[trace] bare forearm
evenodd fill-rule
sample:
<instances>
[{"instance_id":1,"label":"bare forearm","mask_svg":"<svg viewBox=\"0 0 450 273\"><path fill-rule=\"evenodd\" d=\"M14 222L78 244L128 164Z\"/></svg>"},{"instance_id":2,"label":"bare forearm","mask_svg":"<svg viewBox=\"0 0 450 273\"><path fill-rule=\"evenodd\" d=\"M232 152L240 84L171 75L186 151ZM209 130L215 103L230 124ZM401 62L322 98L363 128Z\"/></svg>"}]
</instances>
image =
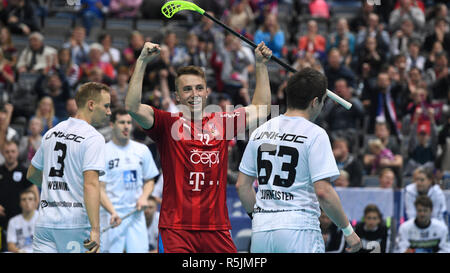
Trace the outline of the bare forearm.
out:
<instances>
[{"instance_id":1,"label":"bare forearm","mask_svg":"<svg viewBox=\"0 0 450 273\"><path fill-rule=\"evenodd\" d=\"M347 216L346 216L341 203L339 197L334 189L330 185L323 189L322 189L319 194L316 188L316 192L317 196L321 207L331 220L340 228L344 228L348 226L349 222Z\"/></svg>"},{"instance_id":2,"label":"bare forearm","mask_svg":"<svg viewBox=\"0 0 450 273\"><path fill-rule=\"evenodd\" d=\"M150 179L152 180L148 180L144 185L143 190L141 197L146 199L150 196L153 191L154 187L155 184L153 179Z\"/></svg>"},{"instance_id":3,"label":"bare forearm","mask_svg":"<svg viewBox=\"0 0 450 273\"><path fill-rule=\"evenodd\" d=\"M10 252L15 253L19 253L20 251L20 250L16 245L15 243L8 243L7 245L9 253Z\"/></svg>"},{"instance_id":4,"label":"bare forearm","mask_svg":"<svg viewBox=\"0 0 450 273\"><path fill-rule=\"evenodd\" d=\"M91 227L92 230L97 230L98 232L100 228L99 219L100 196L100 190L99 181L95 182L85 183L84 190L84 200L86 209Z\"/></svg>"},{"instance_id":5,"label":"bare forearm","mask_svg":"<svg viewBox=\"0 0 450 273\"><path fill-rule=\"evenodd\" d=\"M256 202L256 194L251 182L249 183L248 179L244 178L244 174L240 173L239 172L238 179L236 186L238 194L239 197L245 210L249 213L253 212L253 209Z\"/></svg>"},{"instance_id":6,"label":"bare forearm","mask_svg":"<svg viewBox=\"0 0 450 273\"><path fill-rule=\"evenodd\" d=\"M132 75L127 93L125 100L125 104L128 111L137 112L141 103L142 91L142 87L143 79L145 72L146 63L138 59L136 62L136 64L133 75Z\"/></svg>"},{"instance_id":7,"label":"bare forearm","mask_svg":"<svg viewBox=\"0 0 450 273\"><path fill-rule=\"evenodd\" d=\"M267 106L267 115L270 114L271 98L271 94L269 77L267 67L265 64L260 63L256 63L256 79L255 92L252 100L252 104L255 105L263 105Z\"/></svg>"},{"instance_id":8,"label":"bare forearm","mask_svg":"<svg viewBox=\"0 0 450 273\"><path fill-rule=\"evenodd\" d=\"M102 206L109 212L107 213L113 214L115 211L115 209L113 205L109 199L103 186L101 186L100 193L100 202L101 206Z\"/></svg>"}]
</instances>

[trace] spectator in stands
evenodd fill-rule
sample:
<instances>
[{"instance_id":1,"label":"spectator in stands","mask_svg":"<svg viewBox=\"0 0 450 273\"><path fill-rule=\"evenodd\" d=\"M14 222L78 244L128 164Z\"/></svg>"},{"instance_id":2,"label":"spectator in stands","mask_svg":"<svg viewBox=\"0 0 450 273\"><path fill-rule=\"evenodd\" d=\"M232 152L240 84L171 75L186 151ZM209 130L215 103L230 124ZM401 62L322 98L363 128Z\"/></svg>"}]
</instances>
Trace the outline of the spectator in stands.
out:
<instances>
[{"instance_id":1,"label":"spectator in stands","mask_svg":"<svg viewBox=\"0 0 450 273\"><path fill-rule=\"evenodd\" d=\"M189 33L186 38L186 42L184 46L179 49L182 49L176 52L179 53L174 56L172 61L172 65L176 68L183 66L193 65L205 68L208 64L208 59L207 61L206 56L202 50L201 52L199 41L197 35L193 33Z\"/></svg>"},{"instance_id":2,"label":"spectator in stands","mask_svg":"<svg viewBox=\"0 0 450 273\"><path fill-rule=\"evenodd\" d=\"M375 37L377 42L377 46L384 52L388 53L389 49L390 39L389 33L384 29L382 24L380 24L378 15L374 13L370 13L368 16L367 26L360 29L357 33L356 44L356 48L360 48L364 46L364 42L366 41L368 37Z\"/></svg>"},{"instance_id":3,"label":"spectator in stands","mask_svg":"<svg viewBox=\"0 0 450 273\"><path fill-rule=\"evenodd\" d=\"M350 52L349 43L348 39L343 39L339 42L338 47L338 49L341 56L341 63L345 66L349 68L351 68L353 65L354 60L353 58L353 54Z\"/></svg>"},{"instance_id":4,"label":"spectator in stands","mask_svg":"<svg viewBox=\"0 0 450 273\"><path fill-rule=\"evenodd\" d=\"M394 187L395 179L395 174L391 168L382 168L379 174L379 186L380 188L391 189Z\"/></svg>"},{"instance_id":5,"label":"spectator in stands","mask_svg":"<svg viewBox=\"0 0 450 273\"><path fill-rule=\"evenodd\" d=\"M335 159L339 170L345 170L349 175L349 187L360 187L362 183L363 167L359 160L353 155L349 151L349 143L347 139L343 137L335 139L332 143L332 148Z\"/></svg>"},{"instance_id":6,"label":"spectator in stands","mask_svg":"<svg viewBox=\"0 0 450 273\"><path fill-rule=\"evenodd\" d=\"M425 123L436 123L435 111L433 107L429 98L427 89L426 89L421 86L419 86L411 93L412 101L408 104L407 108L407 112L409 115L410 124L406 125L407 132L412 131L414 124L416 129L421 125Z\"/></svg>"},{"instance_id":7,"label":"spectator in stands","mask_svg":"<svg viewBox=\"0 0 450 273\"><path fill-rule=\"evenodd\" d=\"M7 142L14 141L18 143L20 137L17 131L10 126L11 119L14 108L13 104L5 103L7 104L3 104L0 108L0 150L3 149L4 143ZM4 158L2 154L0 154L0 164L4 164Z\"/></svg>"},{"instance_id":8,"label":"spectator in stands","mask_svg":"<svg viewBox=\"0 0 450 273\"><path fill-rule=\"evenodd\" d=\"M449 23L450 19L448 11L448 7L443 3L439 3L430 8L430 12L426 12L429 14L427 15L426 16L426 32L428 33L432 33L434 29L437 20L443 19L447 21Z\"/></svg>"},{"instance_id":9,"label":"spectator in stands","mask_svg":"<svg viewBox=\"0 0 450 273\"><path fill-rule=\"evenodd\" d=\"M124 103L126 94L128 89L128 82L130 78L130 73L128 67L124 66L121 66L118 70L117 79L117 83L111 86L111 92L115 92L116 101L115 101L111 103L115 106L113 107L125 107Z\"/></svg>"},{"instance_id":10,"label":"spectator in stands","mask_svg":"<svg viewBox=\"0 0 450 273\"><path fill-rule=\"evenodd\" d=\"M21 213L20 202L20 194L23 190L28 189L32 190L35 194L35 196L39 196L38 188L26 179L26 173L27 171L18 160L19 153L16 141L7 141L2 147L2 158L4 155L4 162L0 167L0 227L2 231L2 236L1 240L5 243L4 247L6 247L6 237L4 232L7 228L7 224L12 217ZM35 203L35 208L37 208L37 203Z\"/></svg>"},{"instance_id":11,"label":"spectator in stands","mask_svg":"<svg viewBox=\"0 0 450 273\"><path fill-rule=\"evenodd\" d=\"M347 40L350 53L354 55L356 40L354 34L349 31L349 28L347 19L343 18L339 18L339 19L336 26L336 31L332 33L329 36L329 38L327 42L327 51L332 48L338 48L340 44L341 41L346 40Z\"/></svg>"},{"instance_id":12,"label":"spectator in stands","mask_svg":"<svg viewBox=\"0 0 450 273\"><path fill-rule=\"evenodd\" d=\"M29 35L29 44L21 53L17 63L17 69L19 73L29 72L30 73L36 73L44 70L49 68L54 64L57 57L57 51L52 47L48 46L44 44L44 36L38 32L34 32Z\"/></svg>"},{"instance_id":13,"label":"spectator in stands","mask_svg":"<svg viewBox=\"0 0 450 273\"><path fill-rule=\"evenodd\" d=\"M369 23L369 18L370 14L374 12L374 5L369 4L369 3L370 2L362 0L364 1L361 1L361 7L360 11L358 11L356 15L350 22L350 28L352 32L357 33L362 30L368 27Z\"/></svg>"},{"instance_id":14,"label":"spectator in stands","mask_svg":"<svg viewBox=\"0 0 450 273\"><path fill-rule=\"evenodd\" d=\"M417 215L400 225L397 236L395 252L400 253L450 253L450 245L448 237L448 227L441 221L432 217L436 204L428 197L423 195L414 200L412 199L414 211L417 211Z\"/></svg>"},{"instance_id":15,"label":"spectator in stands","mask_svg":"<svg viewBox=\"0 0 450 273\"><path fill-rule=\"evenodd\" d=\"M9 63L10 67L15 67L17 60L18 52L12 41L10 30L5 26L1 27L0 28L0 48L2 49L4 57Z\"/></svg>"},{"instance_id":16,"label":"spectator in stands","mask_svg":"<svg viewBox=\"0 0 450 273\"><path fill-rule=\"evenodd\" d=\"M35 115L31 118L37 118L41 119L43 125L43 129L40 135L44 135L48 130L52 128L57 124L59 123L59 119L55 116L55 109L53 101L51 97L47 96L41 98L38 104Z\"/></svg>"},{"instance_id":17,"label":"spectator in stands","mask_svg":"<svg viewBox=\"0 0 450 273\"><path fill-rule=\"evenodd\" d=\"M445 221L444 215L447 209L446 200L445 196L440 186L436 184L433 176L432 169L428 169L423 167L418 167L413 173L413 182L406 187L404 191L404 202L406 217L408 219L412 219L416 216L417 212L414 203L416 199L420 196L426 196L430 198L433 203L431 217L437 219L441 221Z\"/></svg>"},{"instance_id":18,"label":"spectator in stands","mask_svg":"<svg viewBox=\"0 0 450 273\"><path fill-rule=\"evenodd\" d=\"M340 170L340 175L334 182L334 186L337 187L349 187L350 181L349 183L349 178L350 176L348 172L344 170Z\"/></svg>"},{"instance_id":19,"label":"spectator in stands","mask_svg":"<svg viewBox=\"0 0 450 273\"><path fill-rule=\"evenodd\" d=\"M10 219L8 223L7 232L7 237L8 251L14 253L32 253L33 251L32 245L35 225L38 217L38 212L36 209L36 205L38 202L38 197L34 195L36 193L28 188L20 193L20 202L21 214L15 216Z\"/></svg>"},{"instance_id":20,"label":"spectator in stands","mask_svg":"<svg viewBox=\"0 0 450 273\"><path fill-rule=\"evenodd\" d=\"M15 77L13 67L9 64L8 60L4 58L3 50L0 47L0 90L4 90L6 91L7 86L14 83L15 81Z\"/></svg>"},{"instance_id":21,"label":"spectator in stands","mask_svg":"<svg viewBox=\"0 0 450 273\"><path fill-rule=\"evenodd\" d=\"M197 35L201 41L206 41L215 44L216 42L216 36L221 34L221 30L219 30L214 22L205 16L202 16L201 21L193 27L190 31ZM215 16L214 12L210 11L205 12L214 17Z\"/></svg>"},{"instance_id":22,"label":"spectator in stands","mask_svg":"<svg viewBox=\"0 0 450 273\"><path fill-rule=\"evenodd\" d=\"M75 117L76 113L78 108L77 107L76 102L74 98L69 98L66 103L66 107L67 117L65 118L74 117Z\"/></svg>"},{"instance_id":23,"label":"spectator in stands","mask_svg":"<svg viewBox=\"0 0 450 273\"><path fill-rule=\"evenodd\" d=\"M421 71L424 71L425 64L426 60L426 58L420 54L420 49L421 45L420 41L416 40L410 40L408 46L408 51L406 63L406 70L408 71L412 68L417 68Z\"/></svg>"},{"instance_id":24,"label":"spectator in stands","mask_svg":"<svg viewBox=\"0 0 450 273\"><path fill-rule=\"evenodd\" d=\"M262 40L272 51L273 55L279 58L281 57L282 49L285 44L285 36L284 31L280 29L277 18L275 14L269 14L265 17L264 24L255 32L254 39L254 43L259 44Z\"/></svg>"},{"instance_id":25,"label":"spectator in stands","mask_svg":"<svg viewBox=\"0 0 450 273\"><path fill-rule=\"evenodd\" d=\"M377 122L375 126L375 138L381 140L383 146L390 150L394 155L394 160L389 162L386 160L380 162L380 168L388 167L394 170L398 184L396 186L400 189L402 181L401 170L403 166L403 157L400 150L396 137L390 135L390 130L386 122ZM376 158L376 157L370 150L367 144L364 151L363 161L366 173L370 173L372 167Z\"/></svg>"},{"instance_id":26,"label":"spectator in stands","mask_svg":"<svg viewBox=\"0 0 450 273\"><path fill-rule=\"evenodd\" d=\"M130 43L128 47L124 49L122 53L123 53L125 63L124 64L129 66L134 65L135 62L139 56L145 42L144 37L139 31L133 31L131 34L130 39Z\"/></svg>"},{"instance_id":27,"label":"spectator in stands","mask_svg":"<svg viewBox=\"0 0 450 273\"><path fill-rule=\"evenodd\" d=\"M431 50L432 51L427 54L426 62L424 66L424 71L426 71L431 68L433 68L435 61L437 52L438 53L444 51L443 47L441 42L437 41L433 44L433 46Z\"/></svg>"},{"instance_id":28,"label":"spectator in stands","mask_svg":"<svg viewBox=\"0 0 450 273\"><path fill-rule=\"evenodd\" d=\"M70 39L69 37L69 41L63 44L63 48L69 48L71 51L71 55L73 63L78 64L76 65L80 66L88 61L89 45L85 40L86 34L86 30L84 27L80 26L76 26L73 30Z\"/></svg>"},{"instance_id":29,"label":"spectator in stands","mask_svg":"<svg viewBox=\"0 0 450 273\"><path fill-rule=\"evenodd\" d=\"M342 106L331 100L329 100L325 103L324 108L321 114L325 123L323 127L331 131L331 133L339 131L355 131L359 128L362 118L364 115L364 108L361 101L357 97L352 95L352 89L347 85L347 81L344 79L338 79L335 83L334 92L341 97L353 104L351 108L348 110L342 107Z\"/></svg>"},{"instance_id":30,"label":"spectator in stands","mask_svg":"<svg viewBox=\"0 0 450 273\"><path fill-rule=\"evenodd\" d=\"M407 20L409 20L413 23L415 28L419 32L423 32L425 25L425 16L423 11L419 8L413 5L412 0L401 0L400 3L401 3L399 8L394 10L391 14L389 20L389 27L391 32L395 32L400 29L402 24Z\"/></svg>"},{"instance_id":31,"label":"spectator in stands","mask_svg":"<svg viewBox=\"0 0 450 273\"><path fill-rule=\"evenodd\" d=\"M143 1L144 0L110 0L109 6L109 10L110 14L112 17L123 18L134 18L136 17L139 10Z\"/></svg>"},{"instance_id":32,"label":"spectator in stands","mask_svg":"<svg viewBox=\"0 0 450 273\"><path fill-rule=\"evenodd\" d=\"M373 89L369 86L365 86L362 95L362 102L366 110L369 115L369 125L368 132L371 133L374 131L375 126L375 122L386 122L390 128L392 128L393 135L397 135L397 111L395 103L395 94L392 94L391 89L391 85L389 76L386 72L382 72L378 74L376 85Z\"/></svg>"},{"instance_id":33,"label":"spectator in stands","mask_svg":"<svg viewBox=\"0 0 450 273\"><path fill-rule=\"evenodd\" d=\"M422 38L418 32L416 32L414 25L412 21L407 19L401 23L401 28L392 34L391 39L390 48L390 52L391 56L395 56L399 54L408 54L408 45L411 40L417 40L422 41Z\"/></svg>"},{"instance_id":34,"label":"spectator in stands","mask_svg":"<svg viewBox=\"0 0 450 273\"><path fill-rule=\"evenodd\" d=\"M35 8L34 4L29 1L23 0L8 0L8 6L0 13L0 17L3 24L8 27L10 31L14 34L19 34L28 35L33 32L39 31L39 23L35 13Z\"/></svg>"},{"instance_id":35,"label":"spectator in stands","mask_svg":"<svg viewBox=\"0 0 450 273\"><path fill-rule=\"evenodd\" d=\"M328 56L328 61L324 67L324 72L327 77L328 81L328 89L333 90L335 89L335 83L337 80L342 78L345 79L350 87L355 88L356 83L356 79L355 75L352 70L351 70L341 63L341 55L337 49L334 48L329 51Z\"/></svg>"},{"instance_id":36,"label":"spectator in stands","mask_svg":"<svg viewBox=\"0 0 450 273\"><path fill-rule=\"evenodd\" d=\"M376 37L367 37L363 48L359 52L358 56L357 73L362 75L363 65L366 64L370 67L369 77L376 77L381 70L387 59L386 53L382 51L382 49L378 47Z\"/></svg>"},{"instance_id":37,"label":"spectator in stands","mask_svg":"<svg viewBox=\"0 0 450 273\"><path fill-rule=\"evenodd\" d=\"M45 75L41 75L36 82L35 86L35 90L38 96L39 101L44 97L48 96L52 99L55 113L54 113L58 120L64 120L67 115L65 108L66 100L71 97L71 90L68 82L62 70L57 70L56 72L52 72ZM46 123L44 121L44 129Z\"/></svg>"},{"instance_id":38,"label":"spectator in stands","mask_svg":"<svg viewBox=\"0 0 450 273\"><path fill-rule=\"evenodd\" d=\"M432 123L428 123L428 122L418 125L418 118L415 118L413 124L408 143L408 153L409 157L405 165L404 176L410 176L413 170L420 166L433 169L436 157L437 151L437 130L435 127L434 118Z\"/></svg>"},{"instance_id":39,"label":"spectator in stands","mask_svg":"<svg viewBox=\"0 0 450 273\"><path fill-rule=\"evenodd\" d=\"M249 73L253 70L255 61L254 60L254 55L250 53L251 50L247 47L242 46L240 39L230 33L225 36L225 42L224 47L220 49L220 52L223 64L221 77L225 85L225 91L228 92L235 104L249 105L250 101L248 90L249 85L248 78Z\"/></svg>"},{"instance_id":40,"label":"spectator in stands","mask_svg":"<svg viewBox=\"0 0 450 273\"><path fill-rule=\"evenodd\" d=\"M318 34L318 26L316 20L310 19L307 24L307 33L299 38L298 43L298 49L302 55L306 52L312 52L316 58L323 59L326 52L326 39L322 35Z\"/></svg>"},{"instance_id":41,"label":"spectator in stands","mask_svg":"<svg viewBox=\"0 0 450 273\"><path fill-rule=\"evenodd\" d=\"M370 174L373 175L378 174L381 170L381 164L385 165L384 166L388 165L392 165L394 163L395 159L394 155L391 150L390 150L384 146L380 139L371 139L368 143L369 149L371 153L375 156L374 160L372 162L372 166Z\"/></svg>"},{"instance_id":42,"label":"spectator in stands","mask_svg":"<svg viewBox=\"0 0 450 273\"><path fill-rule=\"evenodd\" d=\"M325 253L341 253L345 252L345 241L344 236L341 229L338 228L331 220L321 208L321 214L319 218L321 230L325 246Z\"/></svg>"},{"instance_id":43,"label":"spectator in stands","mask_svg":"<svg viewBox=\"0 0 450 273\"><path fill-rule=\"evenodd\" d=\"M311 0L309 4L309 9L311 16L315 17L319 17L328 19L330 15L329 14L329 8L328 3L324 0Z\"/></svg>"},{"instance_id":44,"label":"spectator in stands","mask_svg":"<svg viewBox=\"0 0 450 273\"><path fill-rule=\"evenodd\" d=\"M103 52L101 56L101 61L106 63L110 63L113 67L117 67L121 60L121 55L120 51L116 48L112 47L112 37L110 34L104 33L99 36L98 41L103 47Z\"/></svg>"},{"instance_id":45,"label":"spectator in stands","mask_svg":"<svg viewBox=\"0 0 450 273\"><path fill-rule=\"evenodd\" d=\"M443 51L436 54L436 58L435 63L433 68L429 68L426 72L425 78L428 86L430 86L431 92L431 97L436 100L448 101L448 86L450 85L448 61L448 57L447 52Z\"/></svg>"},{"instance_id":46,"label":"spectator in stands","mask_svg":"<svg viewBox=\"0 0 450 273\"><path fill-rule=\"evenodd\" d=\"M252 9L249 3L249 0L237 0L232 3L229 14L226 19L226 23L234 30L243 35L250 34L248 31L252 25L254 18L254 14Z\"/></svg>"},{"instance_id":47,"label":"spectator in stands","mask_svg":"<svg viewBox=\"0 0 450 273\"><path fill-rule=\"evenodd\" d=\"M101 61L101 57L103 52L103 46L98 43L94 43L90 45L89 58L88 62L84 65L82 65L84 75L85 74L89 74L90 70L94 67L98 67L98 68L102 69L104 75L108 77L109 79L114 80L115 80L116 76L116 72L113 66L109 62L105 62Z\"/></svg>"},{"instance_id":48,"label":"spectator in stands","mask_svg":"<svg viewBox=\"0 0 450 273\"><path fill-rule=\"evenodd\" d=\"M148 198L148 201L147 206L144 210L144 211L146 222L148 239L149 243L149 249L150 253L157 253L158 245L159 241L158 243L159 230L158 232L159 217L158 204L155 198L151 194Z\"/></svg>"},{"instance_id":49,"label":"spectator in stands","mask_svg":"<svg viewBox=\"0 0 450 273\"><path fill-rule=\"evenodd\" d=\"M27 134L21 137L19 144L19 158L21 162L23 162L24 167L29 167L31 160L41 144L42 137L43 125L42 119L38 117L33 117L35 118L30 119Z\"/></svg>"},{"instance_id":50,"label":"spectator in stands","mask_svg":"<svg viewBox=\"0 0 450 273\"><path fill-rule=\"evenodd\" d=\"M86 33L89 37L91 28L99 23L100 19L101 21L109 11L110 0L81 0L81 9L78 11L82 19L83 27L86 29Z\"/></svg>"},{"instance_id":51,"label":"spectator in stands","mask_svg":"<svg viewBox=\"0 0 450 273\"><path fill-rule=\"evenodd\" d=\"M423 49L427 52L433 51L432 50L436 42L440 42L442 46L445 51L450 52L450 34L447 30L449 25L445 18L437 18L434 25L434 32L431 32L433 33L427 35L423 44Z\"/></svg>"},{"instance_id":52,"label":"spectator in stands","mask_svg":"<svg viewBox=\"0 0 450 273\"><path fill-rule=\"evenodd\" d=\"M72 58L71 57L71 53L70 49L66 48L61 48L58 52L58 67L57 69L61 70L68 82L70 87L73 88L80 79L82 73L80 67L75 63L74 63Z\"/></svg>"},{"instance_id":53,"label":"spectator in stands","mask_svg":"<svg viewBox=\"0 0 450 273\"><path fill-rule=\"evenodd\" d=\"M364 209L364 214L363 221L358 222L355 227L355 231L361 239L362 244L362 248L367 249L367 243L371 241L377 241L380 245L380 249L381 253L389 253L390 233L389 228L384 221L382 214L378 207L374 204L368 204Z\"/></svg>"}]
</instances>

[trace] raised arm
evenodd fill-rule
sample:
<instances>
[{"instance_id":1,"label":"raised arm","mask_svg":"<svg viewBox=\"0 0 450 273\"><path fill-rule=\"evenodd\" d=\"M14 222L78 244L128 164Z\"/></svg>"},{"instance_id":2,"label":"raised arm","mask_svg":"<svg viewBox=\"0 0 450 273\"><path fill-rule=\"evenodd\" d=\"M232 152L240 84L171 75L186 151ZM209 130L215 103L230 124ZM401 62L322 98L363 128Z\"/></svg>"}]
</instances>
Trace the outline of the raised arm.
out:
<instances>
[{"instance_id":1,"label":"raised arm","mask_svg":"<svg viewBox=\"0 0 450 273\"><path fill-rule=\"evenodd\" d=\"M266 64L273 52L262 42L260 42L255 50L255 55L256 67L255 71L256 75L256 81L255 90L251 104L245 107L247 115L246 116L246 129L248 129L250 124L256 126L256 121L261 118L266 118L270 114L271 100L271 92L268 72ZM266 108L260 110L261 105Z\"/></svg>"},{"instance_id":2,"label":"raised arm","mask_svg":"<svg viewBox=\"0 0 450 273\"><path fill-rule=\"evenodd\" d=\"M149 129L153 126L154 118L154 114L153 109L149 106L141 103L142 93L142 88L143 78L145 74L145 69L147 64L159 53L160 49L159 45L148 42L146 42L143 48L139 57L136 62L133 74L131 78L127 94L125 99L125 103L126 109L131 116L139 123L139 125L145 129Z\"/></svg>"}]
</instances>

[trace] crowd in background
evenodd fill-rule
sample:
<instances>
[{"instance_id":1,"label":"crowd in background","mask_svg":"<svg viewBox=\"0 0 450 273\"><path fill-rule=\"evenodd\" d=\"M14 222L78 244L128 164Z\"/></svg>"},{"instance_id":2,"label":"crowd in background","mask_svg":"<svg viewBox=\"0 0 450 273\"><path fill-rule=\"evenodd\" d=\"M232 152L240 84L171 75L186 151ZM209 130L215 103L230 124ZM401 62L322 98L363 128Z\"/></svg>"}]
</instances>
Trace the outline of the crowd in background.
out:
<instances>
[{"instance_id":1,"label":"crowd in background","mask_svg":"<svg viewBox=\"0 0 450 273\"><path fill-rule=\"evenodd\" d=\"M209 13L257 44L262 41L280 58L298 70L307 67L312 67L324 73L328 79L328 88L354 105L348 110L328 99L321 115L316 122L328 132L341 175L334 185L340 187L355 187L374 186L384 188L405 189L410 185L419 183L420 170L425 169L427 184L425 192L437 187L436 191L450 188L449 176L450 168L450 74L448 61L450 45L450 16L447 1L429 0L381 0L381 5L374 5L366 1L341 1L360 5L359 11L352 14L340 14L333 9L334 1L314 0L215 0L217 1L194 1ZM173 29L160 13L161 1L143 0L81 0L79 5L65 3L65 11L53 10L52 0L2 0L0 7L0 148L10 141L18 143L18 162L27 168L46 131L74 114L77 108L73 98L78 86L89 81L102 82L112 87L112 108L123 107L129 79L144 43L150 41L162 44L160 56L148 65L143 84L143 103L168 111L176 111L174 97L176 69L181 66L194 65L202 67L206 73L208 86L211 90L210 103L219 104L224 110L226 105L248 105L254 88L254 61L253 49L206 18L192 12L175 15ZM274 63L269 63L273 105L278 105L282 114L286 108L285 87L291 73ZM148 33L132 29L113 34L105 27L110 19L161 21L164 27ZM57 46L48 46L46 38L53 33L46 31L45 19L54 17L73 18L74 25L60 27L68 30L63 42ZM239 164L246 141L233 141L230 150L228 183L235 184ZM133 138L148 145L158 165L159 156L153 143L136 123ZM17 48L14 41L18 36L28 38L28 45L21 49ZM110 128L106 125L100 129L106 140L110 139ZM0 164L4 165L7 160L5 153L0 153ZM128 43L118 47L115 41L126 38ZM375 178L375 183L369 185L369 178ZM2 203L0 199L0 217L2 217ZM368 213L377 211L373 207Z\"/></svg>"}]
</instances>

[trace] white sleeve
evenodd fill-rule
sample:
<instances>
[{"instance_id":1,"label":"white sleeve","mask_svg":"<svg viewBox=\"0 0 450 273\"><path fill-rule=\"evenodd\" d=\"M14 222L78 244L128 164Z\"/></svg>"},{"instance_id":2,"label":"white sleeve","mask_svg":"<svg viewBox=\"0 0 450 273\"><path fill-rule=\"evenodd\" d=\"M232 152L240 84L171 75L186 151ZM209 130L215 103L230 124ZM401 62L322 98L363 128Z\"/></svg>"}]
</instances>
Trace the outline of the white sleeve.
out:
<instances>
[{"instance_id":1,"label":"white sleeve","mask_svg":"<svg viewBox=\"0 0 450 273\"><path fill-rule=\"evenodd\" d=\"M15 225L15 218L11 218L9 221L7 228L7 243L13 243L17 244L18 243L17 240Z\"/></svg>"},{"instance_id":2,"label":"white sleeve","mask_svg":"<svg viewBox=\"0 0 450 273\"><path fill-rule=\"evenodd\" d=\"M447 212L446 202L446 198L443 192L439 188L437 195L437 201L433 205L433 209L436 209L437 211L437 215L438 219L444 222L445 222L445 217L444 217L446 210Z\"/></svg>"},{"instance_id":3,"label":"white sleeve","mask_svg":"<svg viewBox=\"0 0 450 273\"><path fill-rule=\"evenodd\" d=\"M145 149L144 152L143 172L143 177L144 181L151 179L155 177L159 174L159 170L157 168L153 158L152 154L146 145L142 148Z\"/></svg>"},{"instance_id":4,"label":"white sleeve","mask_svg":"<svg viewBox=\"0 0 450 273\"><path fill-rule=\"evenodd\" d=\"M31 163L35 168L39 170L43 170L44 166L44 158L43 147L42 142L40 146L38 149L32 159Z\"/></svg>"},{"instance_id":5,"label":"white sleeve","mask_svg":"<svg viewBox=\"0 0 450 273\"><path fill-rule=\"evenodd\" d=\"M250 141L247 145L241 160L241 162L239 166L239 171L247 175L252 177L256 177L258 176L257 169L257 152L255 146L255 142L254 141Z\"/></svg>"},{"instance_id":6,"label":"white sleeve","mask_svg":"<svg viewBox=\"0 0 450 273\"><path fill-rule=\"evenodd\" d=\"M398 253L404 253L406 250L410 245L408 238L408 230L407 230L405 225L404 224L399 227L399 229L398 234L396 239L396 243L395 252Z\"/></svg>"},{"instance_id":7,"label":"white sleeve","mask_svg":"<svg viewBox=\"0 0 450 273\"><path fill-rule=\"evenodd\" d=\"M95 136L87 139L84 143L84 154L82 170L83 172L89 170L95 170L99 171L100 176L105 174L105 141L103 137L99 135L100 136Z\"/></svg>"},{"instance_id":8,"label":"white sleeve","mask_svg":"<svg viewBox=\"0 0 450 273\"><path fill-rule=\"evenodd\" d=\"M338 178L340 174L337 166L335 158L333 154L330 141L325 131L323 131L317 135L317 136L312 142L309 148L308 159L308 165L311 179L312 183L326 178L331 178L331 182Z\"/></svg>"},{"instance_id":9,"label":"white sleeve","mask_svg":"<svg viewBox=\"0 0 450 273\"><path fill-rule=\"evenodd\" d=\"M444 222L442 224L443 226L441 236L439 245L439 249L438 253L450 253L450 241L448 229Z\"/></svg>"},{"instance_id":10,"label":"white sleeve","mask_svg":"<svg viewBox=\"0 0 450 273\"><path fill-rule=\"evenodd\" d=\"M404 205L405 205L406 220L410 219L415 218L416 214L416 210L414 204L415 200L415 196L409 191L405 189L405 201Z\"/></svg>"}]
</instances>

